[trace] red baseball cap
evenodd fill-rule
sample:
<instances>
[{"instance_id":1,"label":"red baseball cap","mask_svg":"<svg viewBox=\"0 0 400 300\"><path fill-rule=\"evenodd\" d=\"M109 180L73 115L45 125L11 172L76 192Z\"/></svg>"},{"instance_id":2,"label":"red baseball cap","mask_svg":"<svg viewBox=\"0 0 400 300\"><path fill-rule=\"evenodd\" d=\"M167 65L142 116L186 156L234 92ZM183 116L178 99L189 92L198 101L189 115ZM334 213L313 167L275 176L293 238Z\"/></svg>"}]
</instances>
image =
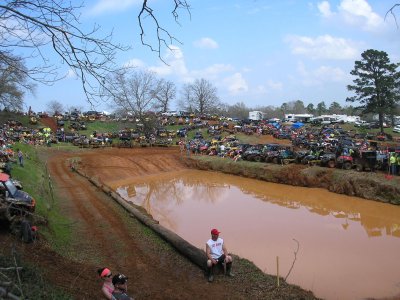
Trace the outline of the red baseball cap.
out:
<instances>
[{"instance_id":1,"label":"red baseball cap","mask_svg":"<svg viewBox=\"0 0 400 300\"><path fill-rule=\"evenodd\" d=\"M219 232L218 230L214 228L214 229L211 230L211 234L214 235L219 235L220 234L220 230Z\"/></svg>"}]
</instances>

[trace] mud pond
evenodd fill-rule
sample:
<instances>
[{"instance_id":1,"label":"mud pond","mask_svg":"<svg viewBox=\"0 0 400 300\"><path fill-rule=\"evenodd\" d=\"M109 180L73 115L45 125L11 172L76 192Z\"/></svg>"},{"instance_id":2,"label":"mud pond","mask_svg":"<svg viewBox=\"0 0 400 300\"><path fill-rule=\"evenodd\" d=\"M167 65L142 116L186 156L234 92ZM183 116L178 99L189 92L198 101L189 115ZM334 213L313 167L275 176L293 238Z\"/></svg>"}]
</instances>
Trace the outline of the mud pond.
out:
<instances>
[{"instance_id":1,"label":"mud pond","mask_svg":"<svg viewBox=\"0 0 400 300\"><path fill-rule=\"evenodd\" d=\"M315 189L287 186L212 172L189 170L154 176L146 176L133 181L113 182L111 187L118 191L125 199L143 207L161 224L199 248L205 248L205 243L210 237L210 229L215 227L219 229L229 251L252 261L263 271L270 274L276 274L276 257L279 256L280 274L283 278L287 275L294 260L294 253L299 243L299 248L294 266L287 281L313 291L316 296L326 299L358 299L391 297L400 294L400 207L332 193L322 189Z\"/></svg>"}]
</instances>

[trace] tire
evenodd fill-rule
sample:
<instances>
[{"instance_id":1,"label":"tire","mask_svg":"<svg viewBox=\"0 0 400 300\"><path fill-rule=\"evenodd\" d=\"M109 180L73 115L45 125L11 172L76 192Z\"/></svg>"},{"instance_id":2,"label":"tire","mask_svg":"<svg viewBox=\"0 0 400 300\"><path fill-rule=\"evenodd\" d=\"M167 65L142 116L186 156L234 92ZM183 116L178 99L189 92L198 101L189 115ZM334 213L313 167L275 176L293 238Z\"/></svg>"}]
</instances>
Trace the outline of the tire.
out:
<instances>
[{"instance_id":1,"label":"tire","mask_svg":"<svg viewBox=\"0 0 400 300\"><path fill-rule=\"evenodd\" d=\"M334 160L330 160L327 165L328 165L329 168L335 168L336 165Z\"/></svg>"},{"instance_id":2,"label":"tire","mask_svg":"<svg viewBox=\"0 0 400 300\"><path fill-rule=\"evenodd\" d=\"M22 220L24 221L21 221L21 237L23 242L25 243L29 243L33 242L33 236L30 222L26 220Z\"/></svg>"},{"instance_id":3,"label":"tire","mask_svg":"<svg viewBox=\"0 0 400 300\"><path fill-rule=\"evenodd\" d=\"M343 169L348 170L350 170L352 166L351 162L347 161L345 163L344 161L343 168Z\"/></svg>"},{"instance_id":4,"label":"tire","mask_svg":"<svg viewBox=\"0 0 400 300\"><path fill-rule=\"evenodd\" d=\"M287 159L283 159L282 163L285 165L289 164L291 162Z\"/></svg>"},{"instance_id":5,"label":"tire","mask_svg":"<svg viewBox=\"0 0 400 300\"><path fill-rule=\"evenodd\" d=\"M278 158L274 157L272 160L272 163L277 164L278 164Z\"/></svg>"},{"instance_id":6,"label":"tire","mask_svg":"<svg viewBox=\"0 0 400 300\"><path fill-rule=\"evenodd\" d=\"M261 162L261 157L259 156L255 156L254 159L255 162Z\"/></svg>"}]
</instances>

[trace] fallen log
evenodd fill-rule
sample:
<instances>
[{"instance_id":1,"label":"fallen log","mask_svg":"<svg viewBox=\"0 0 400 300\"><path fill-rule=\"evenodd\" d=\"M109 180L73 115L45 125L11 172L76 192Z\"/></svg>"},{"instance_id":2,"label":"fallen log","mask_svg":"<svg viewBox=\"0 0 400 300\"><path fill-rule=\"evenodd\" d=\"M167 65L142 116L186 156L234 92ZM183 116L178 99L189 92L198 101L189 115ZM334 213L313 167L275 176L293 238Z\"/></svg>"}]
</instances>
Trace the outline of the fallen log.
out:
<instances>
[{"instance_id":1,"label":"fallen log","mask_svg":"<svg viewBox=\"0 0 400 300\"><path fill-rule=\"evenodd\" d=\"M124 199L118 194L109 187L103 184L95 178L90 178L85 174L78 169L74 169L78 174L88 179L90 182L112 198L119 204L123 207L142 223L150 228L155 232L163 239L173 246L176 250L186 257L191 261L202 269L206 271L206 262L207 258L204 251L194 246L182 238L178 235L159 224L157 221L143 213L132 204L128 202Z\"/></svg>"}]
</instances>

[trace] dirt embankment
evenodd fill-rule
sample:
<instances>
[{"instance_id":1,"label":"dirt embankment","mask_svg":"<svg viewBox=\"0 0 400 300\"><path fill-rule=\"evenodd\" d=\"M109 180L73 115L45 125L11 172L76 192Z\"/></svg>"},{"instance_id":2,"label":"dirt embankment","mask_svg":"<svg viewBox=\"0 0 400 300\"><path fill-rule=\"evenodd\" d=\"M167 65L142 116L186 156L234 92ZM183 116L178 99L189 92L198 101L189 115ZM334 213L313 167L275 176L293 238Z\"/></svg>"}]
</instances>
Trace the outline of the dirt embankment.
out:
<instances>
[{"instance_id":1,"label":"dirt embankment","mask_svg":"<svg viewBox=\"0 0 400 300\"><path fill-rule=\"evenodd\" d=\"M212 170L230 174L263 180L270 182L298 186L324 188L332 192L346 195L359 197L371 200L400 205L400 176L391 177L383 173L373 172L361 172L327 168L321 167L310 167L296 164L290 165L278 165L261 163L235 162L230 159L222 159L217 157L197 156L193 156L190 158L186 158L185 161L188 167L204 170Z\"/></svg>"},{"instance_id":2,"label":"dirt embankment","mask_svg":"<svg viewBox=\"0 0 400 300\"><path fill-rule=\"evenodd\" d=\"M50 128L51 128L52 132L56 132L57 130L57 124L55 120L55 118L51 117L44 117L40 119L41 123L42 123L46 126Z\"/></svg>"}]
</instances>

